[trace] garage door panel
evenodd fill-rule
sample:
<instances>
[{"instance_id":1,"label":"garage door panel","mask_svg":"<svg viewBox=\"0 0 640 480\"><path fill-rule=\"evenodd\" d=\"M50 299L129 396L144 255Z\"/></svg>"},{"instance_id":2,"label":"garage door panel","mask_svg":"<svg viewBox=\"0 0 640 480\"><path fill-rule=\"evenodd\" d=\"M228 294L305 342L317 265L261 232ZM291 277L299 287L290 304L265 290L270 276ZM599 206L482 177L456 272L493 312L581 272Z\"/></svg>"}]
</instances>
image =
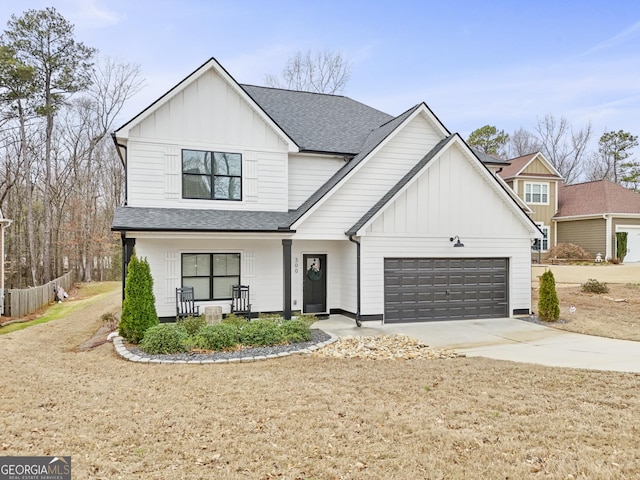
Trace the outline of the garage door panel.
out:
<instances>
[{"instance_id":1,"label":"garage door panel","mask_svg":"<svg viewBox=\"0 0 640 480\"><path fill-rule=\"evenodd\" d=\"M508 261L504 258L426 259L410 258L412 259L385 259L385 322L413 322L477 318L492 318L508 316L508 284Z\"/></svg>"}]
</instances>

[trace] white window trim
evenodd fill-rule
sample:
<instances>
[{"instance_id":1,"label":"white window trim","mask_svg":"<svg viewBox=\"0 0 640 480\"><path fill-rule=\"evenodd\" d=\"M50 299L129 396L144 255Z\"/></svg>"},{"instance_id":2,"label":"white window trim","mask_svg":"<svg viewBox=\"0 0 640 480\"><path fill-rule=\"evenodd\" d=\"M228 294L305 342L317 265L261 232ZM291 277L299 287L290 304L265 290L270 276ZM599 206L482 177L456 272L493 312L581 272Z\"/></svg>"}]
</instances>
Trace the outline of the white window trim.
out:
<instances>
[{"instance_id":1,"label":"white window trim","mask_svg":"<svg viewBox=\"0 0 640 480\"><path fill-rule=\"evenodd\" d=\"M543 222L536 222L536 225L540 228L544 235L546 232L546 238L544 238L540 239L541 245L541 252L549 252L550 232L551 231L550 226L545 225ZM543 248L545 247L545 243L546 241L546 247L548 248Z\"/></svg>"},{"instance_id":2,"label":"white window trim","mask_svg":"<svg viewBox=\"0 0 640 480\"><path fill-rule=\"evenodd\" d=\"M530 204L549 205L550 187L550 182L524 182L524 197L525 203ZM546 187L546 201L536 202L527 200L527 186L540 185L541 187ZM544 194L540 193L541 197Z\"/></svg>"}]
</instances>

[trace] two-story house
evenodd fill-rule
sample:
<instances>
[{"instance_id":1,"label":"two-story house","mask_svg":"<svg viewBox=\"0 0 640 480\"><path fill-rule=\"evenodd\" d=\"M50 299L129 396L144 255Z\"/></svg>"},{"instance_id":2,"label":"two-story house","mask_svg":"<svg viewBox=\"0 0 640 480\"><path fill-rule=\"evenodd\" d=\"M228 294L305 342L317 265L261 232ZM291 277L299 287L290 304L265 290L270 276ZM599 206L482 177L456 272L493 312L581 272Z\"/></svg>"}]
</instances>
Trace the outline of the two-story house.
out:
<instances>
[{"instance_id":1,"label":"two-story house","mask_svg":"<svg viewBox=\"0 0 640 480\"><path fill-rule=\"evenodd\" d=\"M126 263L135 245L137 254L148 259L152 271L158 315L168 319L175 315L175 288L192 285L199 306L217 305L229 312L232 285L249 284L253 312L282 312L287 319L295 311L324 314L341 313L363 321L373 319L394 322L503 317L531 311L530 248L541 232L505 187L474 154L458 134L451 134L425 103L419 103L398 116L392 116L346 97L241 85L214 59L209 60L159 99L113 133L114 140L126 167L126 205L116 209L112 229L121 233Z\"/></svg>"},{"instance_id":2,"label":"two-story house","mask_svg":"<svg viewBox=\"0 0 640 480\"><path fill-rule=\"evenodd\" d=\"M542 153L537 152L508 160L508 164L498 170L499 175L515 193L518 197L524 201L530 210L530 216L543 233L543 238L538 240L534 248L542 252L546 252L556 244L556 233L553 227L553 218L558 210L558 189L563 180L561 175L545 157Z\"/></svg>"},{"instance_id":3,"label":"two-story house","mask_svg":"<svg viewBox=\"0 0 640 480\"><path fill-rule=\"evenodd\" d=\"M581 246L595 258L606 260L617 257L616 248L616 232L627 232L628 238L626 262L640 261L640 195L608 180L593 181L569 185L564 184L561 175L545 157L542 153L538 152L508 160L505 166L494 165L494 170L526 205L526 209L545 236L534 244L534 250L539 251L543 254L559 243L571 243Z\"/></svg>"}]
</instances>

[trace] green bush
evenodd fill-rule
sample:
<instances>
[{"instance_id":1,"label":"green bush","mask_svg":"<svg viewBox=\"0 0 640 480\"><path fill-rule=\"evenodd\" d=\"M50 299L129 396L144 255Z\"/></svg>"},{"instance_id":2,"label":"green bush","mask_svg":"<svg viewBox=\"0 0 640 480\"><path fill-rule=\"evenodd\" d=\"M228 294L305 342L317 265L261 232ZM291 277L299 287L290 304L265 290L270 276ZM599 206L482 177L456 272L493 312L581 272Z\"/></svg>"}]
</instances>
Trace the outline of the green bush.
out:
<instances>
[{"instance_id":1,"label":"green bush","mask_svg":"<svg viewBox=\"0 0 640 480\"><path fill-rule=\"evenodd\" d=\"M232 313L226 315L222 322L227 324L231 324L236 326L240 328L248 324L248 319L245 317Z\"/></svg>"},{"instance_id":2,"label":"green bush","mask_svg":"<svg viewBox=\"0 0 640 480\"><path fill-rule=\"evenodd\" d=\"M616 255L622 264L627 253L628 232L616 232Z\"/></svg>"},{"instance_id":3,"label":"green bush","mask_svg":"<svg viewBox=\"0 0 640 480\"><path fill-rule=\"evenodd\" d=\"M155 298L153 292L153 280L147 259L138 259L134 250L128 268L128 272L125 284L125 296L123 303L119 332L122 337L135 344L141 341L147 329L158 324L159 322L155 306Z\"/></svg>"},{"instance_id":4,"label":"green bush","mask_svg":"<svg viewBox=\"0 0 640 480\"><path fill-rule=\"evenodd\" d=\"M607 284L603 282L602 283L594 279L590 279L581 285L581 290L584 292L600 294L610 292Z\"/></svg>"},{"instance_id":5,"label":"green bush","mask_svg":"<svg viewBox=\"0 0 640 480\"><path fill-rule=\"evenodd\" d=\"M313 314L301 314L303 315L298 315L296 319L303 322L308 326L306 327L310 327L317 321L317 317Z\"/></svg>"},{"instance_id":6,"label":"green bush","mask_svg":"<svg viewBox=\"0 0 640 480\"><path fill-rule=\"evenodd\" d=\"M265 320L261 319L257 319L247 324L240 329L239 334L240 343L246 346L262 346L275 345L284 343L284 337L280 323L269 319Z\"/></svg>"},{"instance_id":7,"label":"green bush","mask_svg":"<svg viewBox=\"0 0 640 480\"><path fill-rule=\"evenodd\" d=\"M197 347L208 350L218 351L231 349L237 346L239 342L239 329L236 325L229 323L218 323L220 324L208 325L201 329L196 338L196 343Z\"/></svg>"},{"instance_id":8,"label":"green bush","mask_svg":"<svg viewBox=\"0 0 640 480\"><path fill-rule=\"evenodd\" d=\"M283 340L288 343L292 343L305 342L311 340L311 334L308 323L302 319L293 319L291 320L286 320L281 323L280 327L283 336Z\"/></svg>"},{"instance_id":9,"label":"green bush","mask_svg":"<svg viewBox=\"0 0 640 480\"><path fill-rule=\"evenodd\" d=\"M150 354L172 354L185 352L189 350L188 345L189 336L183 327L174 323L164 323L151 327L146 331L139 347L144 351Z\"/></svg>"},{"instance_id":10,"label":"green bush","mask_svg":"<svg viewBox=\"0 0 640 480\"><path fill-rule=\"evenodd\" d=\"M546 321L557 321L560 313L558 297L555 287L555 280L552 272L549 270L542 275L539 293L538 310L538 315L541 320Z\"/></svg>"},{"instance_id":11,"label":"green bush","mask_svg":"<svg viewBox=\"0 0 640 480\"><path fill-rule=\"evenodd\" d=\"M194 336L206 325L206 321L204 317L200 316L189 316L181 319L176 322L183 327L190 336Z\"/></svg>"}]
</instances>

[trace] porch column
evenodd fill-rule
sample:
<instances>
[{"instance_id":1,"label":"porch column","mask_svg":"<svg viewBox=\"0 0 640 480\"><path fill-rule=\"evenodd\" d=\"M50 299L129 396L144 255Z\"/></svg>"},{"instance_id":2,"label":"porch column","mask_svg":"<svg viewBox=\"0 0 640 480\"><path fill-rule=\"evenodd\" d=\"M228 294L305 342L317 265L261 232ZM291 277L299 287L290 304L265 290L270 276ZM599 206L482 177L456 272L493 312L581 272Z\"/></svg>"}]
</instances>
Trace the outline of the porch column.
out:
<instances>
[{"instance_id":1,"label":"porch column","mask_svg":"<svg viewBox=\"0 0 640 480\"><path fill-rule=\"evenodd\" d=\"M288 239L282 239L283 251L283 303L283 317L288 320L291 319L292 312L291 311L291 288L292 284L291 273L291 254L292 240Z\"/></svg>"},{"instance_id":2,"label":"porch column","mask_svg":"<svg viewBox=\"0 0 640 480\"><path fill-rule=\"evenodd\" d=\"M125 292L125 287L128 270L128 265L131 259L135 245L135 238L127 238L125 232L121 232L122 248L122 297L124 300Z\"/></svg>"}]
</instances>

